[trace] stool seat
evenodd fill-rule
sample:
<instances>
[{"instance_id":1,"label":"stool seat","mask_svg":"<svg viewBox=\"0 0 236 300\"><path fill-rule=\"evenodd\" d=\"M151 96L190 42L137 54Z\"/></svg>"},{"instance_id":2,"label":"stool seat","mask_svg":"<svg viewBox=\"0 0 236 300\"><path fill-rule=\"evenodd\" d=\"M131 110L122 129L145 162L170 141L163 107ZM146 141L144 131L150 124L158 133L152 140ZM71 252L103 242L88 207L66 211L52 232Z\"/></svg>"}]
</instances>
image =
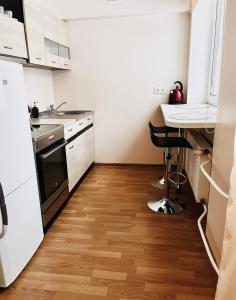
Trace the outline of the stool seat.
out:
<instances>
[{"instance_id":1,"label":"stool seat","mask_svg":"<svg viewBox=\"0 0 236 300\"><path fill-rule=\"evenodd\" d=\"M158 137L151 132L151 138L152 142L156 147L165 148L187 148L192 149L192 147L191 145L185 138L181 137Z\"/></svg>"},{"instance_id":2,"label":"stool seat","mask_svg":"<svg viewBox=\"0 0 236 300\"><path fill-rule=\"evenodd\" d=\"M158 134L165 133L163 134L173 133L177 133L180 131L178 130L180 129L171 127L165 126L160 127L154 126L150 121L149 123L149 127L151 132L154 133Z\"/></svg>"}]
</instances>

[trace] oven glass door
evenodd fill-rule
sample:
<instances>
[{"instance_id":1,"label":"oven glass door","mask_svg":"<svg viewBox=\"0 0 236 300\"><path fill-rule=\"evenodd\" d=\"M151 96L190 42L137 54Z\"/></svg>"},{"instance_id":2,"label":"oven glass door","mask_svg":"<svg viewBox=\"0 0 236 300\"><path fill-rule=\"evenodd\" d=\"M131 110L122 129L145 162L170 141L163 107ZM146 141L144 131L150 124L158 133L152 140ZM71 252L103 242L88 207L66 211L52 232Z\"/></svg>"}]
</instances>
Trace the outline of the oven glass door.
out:
<instances>
[{"instance_id":1,"label":"oven glass door","mask_svg":"<svg viewBox=\"0 0 236 300\"><path fill-rule=\"evenodd\" d=\"M44 152L38 153L37 161L39 176L39 181L42 205L60 188L63 183L68 180L67 166L66 161L66 154L65 149L66 143L64 140L49 149Z\"/></svg>"}]
</instances>

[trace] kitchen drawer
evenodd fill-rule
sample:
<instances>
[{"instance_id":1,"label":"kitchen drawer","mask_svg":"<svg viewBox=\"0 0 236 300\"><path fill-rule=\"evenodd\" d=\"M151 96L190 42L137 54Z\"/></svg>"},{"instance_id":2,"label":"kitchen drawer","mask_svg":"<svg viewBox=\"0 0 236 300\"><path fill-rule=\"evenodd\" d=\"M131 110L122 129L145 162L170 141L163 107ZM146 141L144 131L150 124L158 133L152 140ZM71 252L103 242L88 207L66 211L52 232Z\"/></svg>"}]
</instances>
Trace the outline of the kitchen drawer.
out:
<instances>
[{"instance_id":1,"label":"kitchen drawer","mask_svg":"<svg viewBox=\"0 0 236 300\"><path fill-rule=\"evenodd\" d=\"M88 116L78 121L77 122L77 132L81 131L82 130L88 126L89 125L93 123L93 116L91 115Z\"/></svg>"},{"instance_id":2,"label":"kitchen drawer","mask_svg":"<svg viewBox=\"0 0 236 300\"><path fill-rule=\"evenodd\" d=\"M16 20L8 18L4 16L0 16L0 53L6 55L14 56L23 58L27 58L28 57L27 53L25 36L24 27L23 23L21 23Z\"/></svg>"},{"instance_id":3,"label":"kitchen drawer","mask_svg":"<svg viewBox=\"0 0 236 300\"><path fill-rule=\"evenodd\" d=\"M77 130L77 122L75 122L71 124L64 127L64 131L65 139L67 140L74 136L78 131Z\"/></svg>"}]
</instances>

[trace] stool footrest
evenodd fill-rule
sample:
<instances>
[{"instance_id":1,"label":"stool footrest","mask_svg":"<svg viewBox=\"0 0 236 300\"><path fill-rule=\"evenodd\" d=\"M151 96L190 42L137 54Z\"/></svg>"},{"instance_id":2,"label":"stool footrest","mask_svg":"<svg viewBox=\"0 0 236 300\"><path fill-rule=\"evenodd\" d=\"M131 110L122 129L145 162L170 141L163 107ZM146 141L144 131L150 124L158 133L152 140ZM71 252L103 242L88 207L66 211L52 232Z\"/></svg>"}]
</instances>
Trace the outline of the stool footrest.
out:
<instances>
[{"instance_id":1,"label":"stool footrest","mask_svg":"<svg viewBox=\"0 0 236 300\"><path fill-rule=\"evenodd\" d=\"M186 183L188 179L187 178L185 175L179 172L174 172L172 173L171 173L168 179L171 183L177 186L182 185ZM176 181L170 177L173 177L173 175L177 175L177 179ZM178 180L180 181L177 180L181 177L184 179L182 181Z\"/></svg>"}]
</instances>

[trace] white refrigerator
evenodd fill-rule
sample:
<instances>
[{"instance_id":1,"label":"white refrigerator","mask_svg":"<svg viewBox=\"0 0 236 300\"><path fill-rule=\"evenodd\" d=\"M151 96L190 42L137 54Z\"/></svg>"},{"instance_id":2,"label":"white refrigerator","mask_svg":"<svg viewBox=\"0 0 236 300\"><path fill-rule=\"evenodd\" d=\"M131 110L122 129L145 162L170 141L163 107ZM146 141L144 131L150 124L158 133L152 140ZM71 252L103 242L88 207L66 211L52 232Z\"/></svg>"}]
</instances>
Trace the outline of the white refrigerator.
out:
<instances>
[{"instance_id":1,"label":"white refrigerator","mask_svg":"<svg viewBox=\"0 0 236 300\"><path fill-rule=\"evenodd\" d=\"M215 130L215 134L213 150L214 149L211 175L216 184L227 194L229 194L230 188L230 178L234 161L234 147L236 123L236 95L235 91L236 85L236 22L235 14L236 10L236 1L228 0L227 5L226 22L225 27L223 56L221 78L218 109L219 115L218 122ZM206 232L211 248L218 263L220 265L225 228L226 218L226 212L228 201L227 199L217 192L215 188L211 186L209 197L207 224Z\"/></svg>"},{"instance_id":2,"label":"white refrigerator","mask_svg":"<svg viewBox=\"0 0 236 300\"><path fill-rule=\"evenodd\" d=\"M39 246L43 238L43 231L40 204L36 173L29 118L27 110L26 94L23 69L22 65L14 63L1 61L0 64L0 166L0 206L1 210L0 217L0 287L7 287L15 280L29 261Z\"/></svg>"}]
</instances>

